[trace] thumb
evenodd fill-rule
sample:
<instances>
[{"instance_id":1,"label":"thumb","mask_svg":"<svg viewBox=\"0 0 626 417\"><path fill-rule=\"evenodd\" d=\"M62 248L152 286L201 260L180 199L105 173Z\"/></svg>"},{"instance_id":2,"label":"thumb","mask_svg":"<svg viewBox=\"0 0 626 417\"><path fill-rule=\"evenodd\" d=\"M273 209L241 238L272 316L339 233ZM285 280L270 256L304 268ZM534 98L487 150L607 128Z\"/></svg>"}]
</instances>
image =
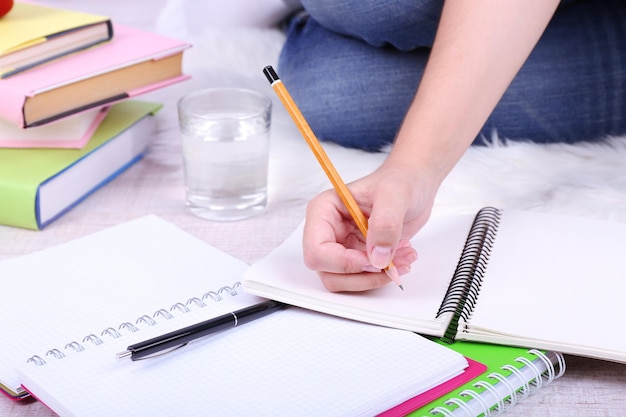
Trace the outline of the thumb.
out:
<instances>
[{"instance_id":1,"label":"thumb","mask_svg":"<svg viewBox=\"0 0 626 417\"><path fill-rule=\"evenodd\" d=\"M376 194L368 222L368 231L366 241L367 251L370 263L375 267L382 269L387 267L391 262L394 256L402 235L405 216L408 207L406 199L393 192L383 191Z\"/></svg>"}]
</instances>

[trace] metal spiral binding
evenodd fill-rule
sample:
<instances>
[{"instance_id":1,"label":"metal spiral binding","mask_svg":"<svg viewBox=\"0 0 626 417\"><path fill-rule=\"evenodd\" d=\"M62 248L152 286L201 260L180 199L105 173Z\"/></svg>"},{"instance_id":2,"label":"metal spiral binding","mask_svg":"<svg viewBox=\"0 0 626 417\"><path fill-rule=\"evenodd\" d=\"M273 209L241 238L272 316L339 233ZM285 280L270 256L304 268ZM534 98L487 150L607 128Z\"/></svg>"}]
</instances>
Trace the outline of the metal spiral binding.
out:
<instances>
[{"instance_id":1,"label":"metal spiral binding","mask_svg":"<svg viewBox=\"0 0 626 417\"><path fill-rule=\"evenodd\" d=\"M481 415L488 417L500 415L510 408L530 395L563 375L565 371L565 363L563 355L557 352L550 352L550 356L554 354L556 365L544 352L532 349L527 352L536 356L545 366L546 370L542 372L532 361L524 357L517 357L515 361L530 369L534 377L530 381L524 376L519 368L511 364L502 365L501 370L510 372L508 376L498 372L494 372L487 375L487 380L482 380L472 384L472 388L461 391L458 397L447 400L443 403L450 408L439 406L429 410L430 415L459 416L465 416L472 417L476 415ZM494 384L503 384L506 388L507 395L504 396L495 389ZM480 410L473 408L467 404L472 400L476 401ZM486 401L483 393L489 393L493 404ZM509 376L516 376L518 384L514 384Z\"/></svg>"},{"instance_id":2,"label":"metal spiral binding","mask_svg":"<svg viewBox=\"0 0 626 417\"><path fill-rule=\"evenodd\" d=\"M154 318L158 318L161 317L167 320L172 320L170 319L174 318L174 315L168 311L164 309L159 309L161 310L156 311L153 316Z\"/></svg>"},{"instance_id":3,"label":"metal spiral binding","mask_svg":"<svg viewBox=\"0 0 626 417\"><path fill-rule=\"evenodd\" d=\"M191 311L187 306L180 302L175 304L170 308L170 311L178 310L178 311L183 313L187 313Z\"/></svg>"},{"instance_id":4,"label":"metal spiral binding","mask_svg":"<svg viewBox=\"0 0 626 417\"><path fill-rule=\"evenodd\" d=\"M36 366L40 366L46 364L45 360L43 360L40 356L36 355L34 355L27 360L27 363L32 363L36 365Z\"/></svg>"},{"instance_id":5,"label":"metal spiral binding","mask_svg":"<svg viewBox=\"0 0 626 417\"><path fill-rule=\"evenodd\" d=\"M453 317L442 339L445 343L452 343L457 332L459 320L462 319L467 321L476 304L496 235L502 211L492 207L485 207L478 212L472 225L458 263L445 296L436 315L437 318L446 313L452 313Z\"/></svg>"},{"instance_id":6,"label":"metal spiral binding","mask_svg":"<svg viewBox=\"0 0 626 417\"><path fill-rule=\"evenodd\" d=\"M46 351L46 356L52 356L58 359L65 357L65 354L60 351L61 350L54 348L56 349L52 349L47 352Z\"/></svg>"},{"instance_id":7,"label":"metal spiral binding","mask_svg":"<svg viewBox=\"0 0 626 417\"><path fill-rule=\"evenodd\" d=\"M77 352L83 351L85 349L84 346L79 343L75 341L69 342L71 343L66 344L65 349L69 349L70 348Z\"/></svg>"},{"instance_id":8,"label":"metal spiral binding","mask_svg":"<svg viewBox=\"0 0 626 417\"><path fill-rule=\"evenodd\" d=\"M212 291L207 292L202 296L202 300L209 298L215 301L220 301L224 298L221 296L225 293L231 296L234 296L238 294L237 291L241 286L241 282L237 282L231 287L225 286L221 288L216 292Z\"/></svg>"},{"instance_id":9,"label":"metal spiral binding","mask_svg":"<svg viewBox=\"0 0 626 417\"><path fill-rule=\"evenodd\" d=\"M101 332L100 337L94 334L90 334L84 337L81 343L74 341L67 343L64 348L66 352L80 352L86 349L85 345L89 343L95 346L105 343L104 337L115 339L122 337L122 331L132 333L140 331L140 325L154 326L158 324L158 319L167 320L175 318L175 313L185 314L192 311L192 309L203 308L208 305L204 300L210 299L214 302L219 302L228 296L236 296L241 287L241 282L236 282L231 286L225 286L220 288L216 291L209 291L200 297L193 297L189 299L184 303L178 302L172 305L169 310L165 309L159 309L151 315L143 315L138 317L135 324L128 322L121 323L118 328L108 327ZM27 359L27 363L31 363L37 366L43 366L48 362L39 355L34 355ZM45 356L60 359L66 357L66 353L56 348L47 351Z\"/></svg>"},{"instance_id":10,"label":"metal spiral binding","mask_svg":"<svg viewBox=\"0 0 626 417\"><path fill-rule=\"evenodd\" d=\"M139 331L139 328L131 323L127 322L120 324L119 329L122 330L128 330L133 333Z\"/></svg>"},{"instance_id":11,"label":"metal spiral binding","mask_svg":"<svg viewBox=\"0 0 626 417\"><path fill-rule=\"evenodd\" d=\"M150 326L156 325L157 323L153 318L147 315L142 315L144 316L140 316L136 321L136 324L142 324L142 323L147 325Z\"/></svg>"},{"instance_id":12,"label":"metal spiral binding","mask_svg":"<svg viewBox=\"0 0 626 417\"><path fill-rule=\"evenodd\" d=\"M186 305L194 305L201 308L206 306L206 303L205 303L200 299L196 297L193 297L188 300L187 299Z\"/></svg>"},{"instance_id":13,"label":"metal spiral binding","mask_svg":"<svg viewBox=\"0 0 626 417\"><path fill-rule=\"evenodd\" d=\"M120 337L122 336L120 332L115 329L111 327L109 327L101 332L101 336L105 336L106 335L110 336L115 339Z\"/></svg>"},{"instance_id":14,"label":"metal spiral binding","mask_svg":"<svg viewBox=\"0 0 626 417\"><path fill-rule=\"evenodd\" d=\"M104 343L102 339L101 339L97 336L93 334L92 334L85 336L83 339L83 343L90 342L94 345L96 346L100 345Z\"/></svg>"}]
</instances>

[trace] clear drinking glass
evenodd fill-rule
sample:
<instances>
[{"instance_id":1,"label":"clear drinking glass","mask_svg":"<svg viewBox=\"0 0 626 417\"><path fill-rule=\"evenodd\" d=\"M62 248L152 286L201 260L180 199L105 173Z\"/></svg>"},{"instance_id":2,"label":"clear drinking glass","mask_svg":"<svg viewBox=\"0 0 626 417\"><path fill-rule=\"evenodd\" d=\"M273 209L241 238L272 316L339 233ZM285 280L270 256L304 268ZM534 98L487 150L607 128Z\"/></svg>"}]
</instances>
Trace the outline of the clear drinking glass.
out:
<instances>
[{"instance_id":1,"label":"clear drinking glass","mask_svg":"<svg viewBox=\"0 0 626 417\"><path fill-rule=\"evenodd\" d=\"M271 99L253 90L230 88L213 88L194 92L181 98L178 103L179 124L182 137L182 149L184 166L186 197L186 204L193 214L209 220L228 221L241 220L264 212L267 205L267 186L271 116Z\"/></svg>"}]
</instances>

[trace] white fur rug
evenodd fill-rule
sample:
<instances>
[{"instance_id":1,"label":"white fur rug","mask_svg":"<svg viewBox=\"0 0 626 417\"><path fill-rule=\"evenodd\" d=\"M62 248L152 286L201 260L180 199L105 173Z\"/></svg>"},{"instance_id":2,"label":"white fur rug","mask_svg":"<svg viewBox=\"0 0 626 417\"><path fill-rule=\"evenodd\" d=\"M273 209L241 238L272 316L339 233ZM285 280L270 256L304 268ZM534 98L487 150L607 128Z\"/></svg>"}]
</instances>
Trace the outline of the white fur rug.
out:
<instances>
[{"instance_id":1,"label":"white fur rug","mask_svg":"<svg viewBox=\"0 0 626 417\"><path fill-rule=\"evenodd\" d=\"M626 137L610 138L598 144L560 145L540 145L528 143L508 143L494 139L492 146L471 148L442 185L435 204L434 214L473 212L486 205L587 216L626 222ZM178 37L184 37L194 45L186 54L185 69L194 79L184 87L190 90L218 86L235 86L252 88L265 93L274 100L270 178L271 203L275 206L288 202L307 200L330 185L295 126L274 94L262 73L262 67L276 64L284 36L279 30L264 28L204 29L198 33L185 33L185 28L170 15L168 21L159 21L159 32ZM332 144L325 144L326 151L347 183L372 171L384 160L386 153L373 154L342 148ZM160 136L167 137L177 128L176 120L171 119ZM162 144L162 150L169 152L174 145L169 141Z\"/></svg>"}]
</instances>

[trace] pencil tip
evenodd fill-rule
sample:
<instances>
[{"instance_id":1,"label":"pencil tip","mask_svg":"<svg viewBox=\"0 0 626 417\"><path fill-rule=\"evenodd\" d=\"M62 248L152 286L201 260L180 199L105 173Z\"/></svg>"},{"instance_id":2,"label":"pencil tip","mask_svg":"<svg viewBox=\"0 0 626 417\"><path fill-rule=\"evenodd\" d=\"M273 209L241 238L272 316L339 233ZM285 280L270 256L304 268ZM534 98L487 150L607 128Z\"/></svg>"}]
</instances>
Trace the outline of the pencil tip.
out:
<instances>
[{"instance_id":1,"label":"pencil tip","mask_svg":"<svg viewBox=\"0 0 626 417\"><path fill-rule=\"evenodd\" d=\"M396 267L392 264L387 268L386 267L385 271L389 278L394 282L403 290L403 289L399 275Z\"/></svg>"}]
</instances>

